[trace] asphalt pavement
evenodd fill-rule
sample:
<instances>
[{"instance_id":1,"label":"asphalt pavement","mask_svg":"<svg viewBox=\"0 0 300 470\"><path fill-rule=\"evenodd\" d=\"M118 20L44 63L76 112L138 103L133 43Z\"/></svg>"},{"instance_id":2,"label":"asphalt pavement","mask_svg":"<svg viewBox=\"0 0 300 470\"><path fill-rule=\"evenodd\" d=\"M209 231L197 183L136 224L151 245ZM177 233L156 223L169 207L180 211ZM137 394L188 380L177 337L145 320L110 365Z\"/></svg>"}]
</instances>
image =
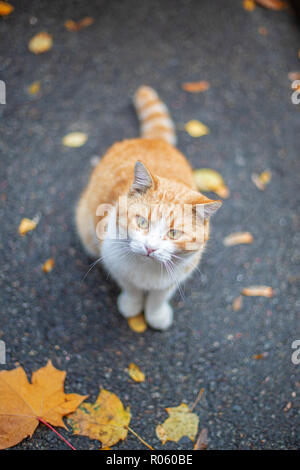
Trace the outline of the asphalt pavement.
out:
<instances>
[{"instance_id":1,"label":"asphalt pavement","mask_svg":"<svg viewBox=\"0 0 300 470\"><path fill-rule=\"evenodd\" d=\"M200 420L199 430L208 428L209 449L294 449L299 447L299 402L300 366L292 363L292 342L300 338L299 325L299 146L300 104L292 104L289 72L300 70L298 52L300 45L299 26L291 10L272 11L258 7L252 12L244 10L241 1L106 1L10 0L16 9L8 18L0 18L0 79L6 83L6 104L0 104L0 257L0 339L6 343L7 357L2 369L11 369L20 363L29 375L51 358L56 367L67 370L66 391L88 394L93 402L101 386L117 394L132 413L131 427L156 449L193 449L193 443L188 438L162 446L155 433L155 427L167 418L165 407L194 402L201 388L205 390L203 398L195 408ZM171 329L163 333L149 329L141 335L131 331L116 309L117 287L101 269L95 268L83 279L91 262L82 250L74 225L75 204L88 179L94 160L116 141L138 136L138 123L130 100L134 92L142 83L154 87L169 106L178 130L178 146L195 168L210 167L221 173L232 193L213 220L211 238L198 273L184 286L185 300L174 296L175 320ZM65 449L65 443L43 425L32 436L20 443L17 449ZM274 289L274 298L245 297L242 308L234 312L232 302L248 285L267 285ZM36 56L28 50L28 40L41 30L53 34L53 48L45 53ZM223 238L234 231L250 231L255 239L252 244L224 248ZM73 149L62 146L61 139L71 131L85 132L89 138L84 146ZM184 123L195 118L209 127L210 134L194 139L184 129ZM40 216L38 227L23 238L17 233L21 218ZM94 17L93 24L77 32L70 32L63 26L66 19L79 20L86 16ZM182 90L182 82L208 80L211 86L206 92L194 94ZM269 169L273 178L263 192L252 183L251 175ZM138 364L146 375L145 383L134 383L125 371L131 361ZM98 449L99 442L65 433L78 449ZM131 434L115 449L143 449L144 445ZM41 269L47 258L55 258L55 268L46 275ZM42 87L36 95L29 95L28 86L39 80Z\"/></svg>"}]
</instances>

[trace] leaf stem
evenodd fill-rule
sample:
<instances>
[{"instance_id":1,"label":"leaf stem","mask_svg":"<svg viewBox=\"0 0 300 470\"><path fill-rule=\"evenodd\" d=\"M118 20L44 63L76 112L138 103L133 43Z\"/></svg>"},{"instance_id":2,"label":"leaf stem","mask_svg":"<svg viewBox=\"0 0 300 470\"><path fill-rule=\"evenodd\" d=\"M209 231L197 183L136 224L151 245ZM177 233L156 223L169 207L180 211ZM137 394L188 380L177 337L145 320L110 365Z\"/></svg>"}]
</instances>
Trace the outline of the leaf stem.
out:
<instances>
[{"instance_id":1,"label":"leaf stem","mask_svg":"<svg viewBox=\"0 0 300 470\"><path fill-rule=\"evenodd\" d=\"M42 418L41 417L37 417L38 420L49 428L63 440L72 450L76 450L76 448L71 445L62 435L58 432L46 421Z\"/></svg>"},{"instance_id":2,"label":"leaf stem","mask_svg":"<svg viewBox=\"0 0 300 470\"><path fill-rule=\"evenodd\" d=\"M127 429L136 437L147 447L151 450L156 450L152 447L137 434L133 429L128 426L127 425Z\"/></svg>"}]
</instances>

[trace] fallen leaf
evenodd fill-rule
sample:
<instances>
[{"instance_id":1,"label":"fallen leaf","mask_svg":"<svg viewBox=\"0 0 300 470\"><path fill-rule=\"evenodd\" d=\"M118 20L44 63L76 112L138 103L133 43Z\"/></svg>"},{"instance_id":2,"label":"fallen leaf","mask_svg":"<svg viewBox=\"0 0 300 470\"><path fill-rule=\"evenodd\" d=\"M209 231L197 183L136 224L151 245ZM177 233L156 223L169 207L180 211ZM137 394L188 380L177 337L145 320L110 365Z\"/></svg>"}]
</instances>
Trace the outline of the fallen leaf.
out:
<instances>
[{"instance_id":1,"label":"fallen leaf","mask_svg":"<svg viewBox=\"0 0 300 470\"><path fill-rule=\"evenodd\" d=\"M288 76L291 81L300 80L300 72L290 72L288 75Z\"/></svg>"},{"instance_id":2,"label":"fallen leaf","mask_svg":"<svg viewBox=\"0 0 300 470\"><path fill-rule=\"evenodd\" d=\"M209 89L210 87L210 86L209 82L205 81L200 81L196 82L187 82L182 84L182 86L183 90L184 90L191 93L196 93L203 92Z\"/></svg>"},{"instance_id":3,"label":"fallen leaf","mask_svg":"<svg viewBox=\"0 0 300 470\"><path fill-rule=\"evenodd\" d=\"M193 442L198 430L199 419L197 415L191 412L189 408L186 404L182 403L182 404L176 407L170 408L166 408L167 413L168 411L169 416L164 423L156 427L156 434L163 444L164 444L168 441L178 442L184 435L190 438Z\"/></svg>"},{"instance_id":4,"label":"fallen leaf","mask_svg":"<svg viewBox=\"0 0 300 470\"><path fill-rule=\"evenodd\" d=\"M197 186L199 191L212 191L219 195L219 196L223 198L227 198L230 193L221 175L214 170L205 168L203 169L198 169L194 171L194 175Z\"/></svg>"},{"instance_id":5,"label":"fallen leaf","mask_svg":"<svg viewBox=\"0 0 300 470\"><path fill-rule=\"evenodd\" d=\"M128 372L130 376L134 381L139 382L144 382L145 380L145 376L138 366L133 363L130 363L128 368Z\"/></svg>"},{"instance_id":6,"label":"fallen leaf","mask_svg":"<svg viewBox=\"0 0 300 470\"><path fill-rule=\"evenodd\" d=\"M85 133L81 132L72 132L63 137L62 142L63 145L69 147L79 147L83 146L86 142L87 140L87 136Z\"/></svg>"},{"instance_id":7,"label":"fallen leaf","mask_svg":"<svg viewBox=\"0 0 300 470\"><path fill-rule=\"evenodd\" d=\"M28 92L30 95L34 95L38 93L40 90L40 81L36 81L32 83L28 88Z\"/></svg>"},{"instance_id":8,"label":"fallen leaf","mask_svg":"<svg viewBox=\"0 0 300 470\"><path fill-rule=\"evenodd\" d=\"M20 235L24 236L26 233L35 229L37 225L37 222L38 221L27 218L23 218L19 226L18 230Z\"/></svg>"},{"instance_id":9,"label":"fallen leaf","mask_svg":"<svg viewBox=\"0 0 300 470\"><path fill-rule=\"evenodd\" d=\"M4 449L16 445L28 436L32 436L39 423L39 417L53 426L60 426L66 428L62 418L76 409L86 397L76 394L64 394L64 384L66 373L55 368L49 360L47 365L41 368L32 374L31 384L27 378L24 370L21 366L12 370L0 372L0 449Z\"/></svg>"},{"instance_id":10,"label":"fallen leaf","mask_svg":"<svg viewBox=\"0 0 300 470\"><path fill-rule=\"evenodd\" d=\"M241 295L237 297L233 302L233 311L237 311L241 309L242 307L243 302L243 298Z\"/></svg>"},{"instance_id":11,"label":"fallen leaf","mask_svg":"<svg viewBox=\"0 0 300 470\"><path fill-rule=\"evenodd\" d=\"M251 233L249 232L237 232L231 234L224 238L223 243L226 246L232 246L240 244L251 244L253 241L253 237Z\"/></svg>"},{"instance_id":12,"label":"fallen leaf","mask_svg":"<svg viewBox=\"0 0 300 470\"><path fill-rule=\"evenodd\" d=\"M185 129L189 135L196 138L199 137L206 135L210 132L209 131L208 127L204 125L204 124L197 120L191 120L185 124Z\"/></svg>"},{"instance_id":13,"label":"fallen leaf","mask_svg":"<svg viewBox=\"0 0 300 470\"><path fill-rule=\"evenodd\" d=\"M129 423L131 418L129 407L125 409L120 399L115 394L101 388L98 398L95 403L83 403L76 412L71 415L68 421L73 430L74 434L87 436L92 439L96 439L102 442L103 447L109 447L115 444L120 440L124 440L127 436Z\"/></svg>"},{"instance_id":14,"label":"fallen leaf","mask_svg":"<svg viewBox=\"0 0 300 470\"><path fill-rule=\"evenodd\" d=\"M262 36L266 36L268 35L268 31L267 28L263 27L259 27L258 30L259 34L264 35Z\"/></svg>"},{"instance_id":15,"label":"fallen leaf","mask_svg":"<svg viewBox=\"0 0 300 470\"><path fill-rule=\"evenodd\" d=\"M251 287L244 288L242 291L242 295L247 296L260 296L269 297L267 298L273 297L274 293L272 287L266 286L249 286Z\"/></svg>"},{"instance_id":16,"label":"fallen leaf","mask_svg":"<svg viewBox=\"0 0 300 470\"><path fill-rule=\"evenodd\" d=\"M14 9L14 7L10 4L6 2L2 1L0 1L0 16L7 16L11 14Z\"/></svg>"},{"instance_id":17,"label":"fallen leaf","mask_svg":"<svg viewBox=\"0 0 300 470\"><path fill-rule=\"evenodd\" d=\"M271 172L268 170L266 170L259 175L255 173L253 173L251 177L252 181L257 187L258 189L263 190L264 190L266 186L271 180Z\"/></svg>"},{"instance_id":18,"label":"fallen leaf","mask_svg":"<svg viewBox=\"0 0 300 470\"><path fill-rule=\"evenodd\" d=\"M39 54L43 53L47 51L52 48L53 42L52 35L46 32L41 32L37 34L29 41L29 42L28 46L30 51L34 53L35 54Z\"/></svg>"},{"instance_id":19,"label":"fallen leaf","mask_svg":"<svg viewBox=\"0 0 300 470\"><path fill-rule=\"evenodd\" d=\"M286 8L287 8L287 2L282 0L255 0L257 4L264 7L268 9L277 10L282 10Z\"/></svg>"},{"instance_id":20,"label":"fallen leaf","mask_svg":"<svg viewBox=\"0 0 300 470\"><path fill-rule=\"evenodd\" d=\"M51 272L54 266L55 262L56 261L52 258L49 259L44 263L43 268L42 268L45 273L47 273Z\"/></svg>"},{"instance_id":21,"label":"fallen leaf","mask_svg":"<svg viewBox=\"0 0 300 470\"><path fill-rule=\"evenodd\" d=\"M256 7L255 0L243 0L243 6L245 10L249 11L253 11Z\"/></svg>"},{"instance_id":22,"label":"fallen leaf","mask_svg":"<svg viewBox=\"0 0 300 470\"><path fill-rule=\"evenodd\" d=\"M267 352L262 352L264 353L260 353L252 356L252 358L256 360L260 360L265 358L269 355L268 354Z\"/></svg>"},{"instance_id":23,"label":"fallen leaf","mask_svg":"<svg viewBox=\"0 0 300 470\"><path fill-rule=\"evenodd\" d=\"M93 24L94 20L92 17L86 17L76 22L72 20L66 20L65 22L65 26L68 31L75 32L79 31L81 29Z\"/></svg>"},{"instance_id":24,"label":"fallen leaf","mask_svg":"<svg viewBox=\"0 0 300 470\"><path fill-rule=\"evenodd\" d=\"M145 316L141 313L136 316L128 318L128 324L131 329L135 332L138 333L142 333L147 329L147 325L145 321L144 317Z\"/></svg>"},{"instance_id":25,"label":"fallen leaf","mask_svg":"<svg viewBox=\"0 0 300 470\"><path fill-rule=\"evenodd\" d=\"M292 406L292 402L288 402L286 406L284 407L283 411L286 412L290 410Z\"/></svg>"},{"instance_id":26,"label":"fallen leaf","mask_svg":"<svg viewBox=\"0 0 300 470\"><path fill-rule=\"evenodd\" d=\"M192 450L206 450L208 445L208 432L206 428L203 428L200 432L197 440L194 446L194 449Z\"/></svg>"}]
</instances>

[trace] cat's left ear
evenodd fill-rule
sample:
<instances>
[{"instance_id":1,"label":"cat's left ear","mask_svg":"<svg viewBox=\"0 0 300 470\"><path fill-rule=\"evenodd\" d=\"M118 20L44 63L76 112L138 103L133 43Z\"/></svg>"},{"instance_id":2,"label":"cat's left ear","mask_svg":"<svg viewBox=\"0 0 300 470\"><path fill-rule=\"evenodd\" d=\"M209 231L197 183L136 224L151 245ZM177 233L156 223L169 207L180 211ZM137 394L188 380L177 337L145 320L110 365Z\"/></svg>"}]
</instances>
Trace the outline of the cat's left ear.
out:
<instances>
[{"instance_id":1,"label":"cat's left ear","mask_svg":"<svg viewBox=\"0 0 300 470\"><path fill-rule=\"evenodd\" d=\"M197 215L201 217L203 219L207 219L213 215L222 205L222 201L220 200L212 200L200 194L198 198L195 202Z\"/></svg>"},{"instance_id":2,"label":"cat's left ear","mask_svg":"<svg viewBox=\"0 0 300 470\"><path fill-rule=\"evenodd\" d=\"M134 181L131 190L136 191L143 193L149 189L154 186L154 181L153 177L150 172L146 167L141 161L137 161L135 165L134 172Z\"/></svg>"}]
</instances>

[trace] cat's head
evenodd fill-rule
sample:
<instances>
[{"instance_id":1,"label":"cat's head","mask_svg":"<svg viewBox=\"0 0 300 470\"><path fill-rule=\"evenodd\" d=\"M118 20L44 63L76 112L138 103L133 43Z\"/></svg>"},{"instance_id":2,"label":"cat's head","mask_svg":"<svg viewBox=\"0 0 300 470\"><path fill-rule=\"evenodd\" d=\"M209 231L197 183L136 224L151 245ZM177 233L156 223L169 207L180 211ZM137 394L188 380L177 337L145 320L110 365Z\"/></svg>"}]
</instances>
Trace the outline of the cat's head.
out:
<instances>
[{"instance_id":1,"label":"cat's head","mask_svg":"<svg viewBox=\"0 0 300 470\"><path fill-rule=\"evenodd\" d=\"M171 260L182 259L198 251L202 251L209 237L209 217L222 205L221 201L212 200L180 183L153 175L144 164L138 161L135 166L134 180L126 201L127 208L123 212L119 210L118 221L120 227L126 229L127 235L128 248L132 253L153 259L164 263Z\"/></svg>"}]
</instances>

